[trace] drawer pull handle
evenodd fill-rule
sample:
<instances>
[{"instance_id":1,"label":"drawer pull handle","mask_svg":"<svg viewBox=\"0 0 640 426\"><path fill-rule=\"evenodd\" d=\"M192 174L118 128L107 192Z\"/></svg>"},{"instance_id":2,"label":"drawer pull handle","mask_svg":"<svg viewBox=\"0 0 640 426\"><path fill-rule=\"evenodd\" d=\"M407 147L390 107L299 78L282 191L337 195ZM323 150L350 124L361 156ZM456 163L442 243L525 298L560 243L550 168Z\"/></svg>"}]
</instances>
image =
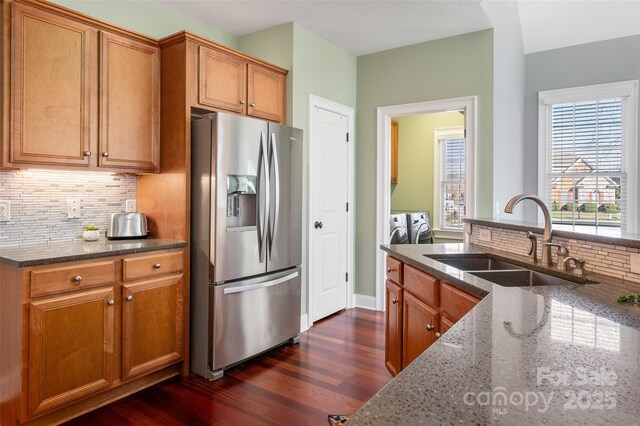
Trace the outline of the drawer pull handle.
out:
<instances>
[{"instance_id":1,"label":"drawer pull handle","mask_svg":"<svg viewBox=\"0 0 640 426\"><path fill-rule=\"evenodd\" d=\"M84 151L84 156L89 157L91 156L91 151L87 150Z\"/></svg>"},{"instance_id":2,"label":"drawer pull handle","mask_svg":"<svg viewBox=\"0 0 640 426\"><path fill-rule=\"evenodd\" d=\"M245 103L245 100L240 100L240 105L245 105L246 101Z\"/></svg>"},{"instance_id":3,"label":"drawer pull handle","mask_svg":"<svg viewBox=\"0 0 640 426\"><path fill-rule=\"evenodd\" d=\"M82 279L81 275L78 275L74 277L74 281L77 283L79 283L83 280Z\"/></svg>"},{"instance_id":4,"label":"drawer pull handle","mask_svg":"<svg viewBox=\"0 0 640 426\"><path fill-rule=\"evenodd\" d=\"M160 263L156 263L154 266L155 269L159 269L161 268L161 264Z\"/></svg>"},{"instance_id":5,"label":"drawer pull handle","mask_svg":"<svg viewBox=\"0 0 640 426\"><path fill-rule=\"evenodd\" d=\"M435 336L437 338L441 337L441 335L438 331L437 333L436 331Z\"/></svg>"},{"instance_id":6,"label":"drawer pull handle","mask_svg":"<svg viewBox=\"0 0 640 426\"><path fill-rule=\"evenodd\" d=\"M253 109L254 108L256 107L256 104L252 102L250 105Z\"/></svg>"},{"instance_id":7,"label":"drawer pull handle","mask_svg":"<svg viewBox=\"0 0 640 426\"><path fill-rule=\"evenodd\" d=\"M391 300L393 304L395 304L399 301L398 300L394 298Z\"/></svg>"},{"instance_id":8,"label":"drawer pull handle","mask_svg":"<svg viewBox=\"0 0 640 426\"><path fill-rule=\"evenodd\" d=\"M133 301L133 297L132 295L128 295L126 299L128 301Z\"/></svg>"},{"instance_id":9,"label":"drawer pull handle","mask_svg":"<svg viewBox=\"0 0 640 426\"><path fill-rule=\"evenodd\" d=\"M427 323L426 328L428 331L432 331L434 328L434 326L430 324L428 324Z\"/></svg>"},{"instance_id":10,"label":"drawer pull handle","mask_svg":"<svg viewBox=\"0 0 640 426\"><path fill-rule=\"evenodd\" d=\"M112 299L107 302L109 306L113 306L115 303L116 302Z\"/></svg>"},{"instance_id":11,"label":"drawer pull handle","mask_svg":"<svg viewBox=\"0 0 640 426\"><path fill-rule=\"evenodd\" d=\"M103 152L102 153L102 157L107 158L108 158L110 154L108 153L110 152L105 151Z\"/></svg>"},{"instance_id":12,"label":"drawer pull handle","mask_svg":"<svg viewBox=\"0 0 640 426\"><path fill-rule=\"evenodd\" d=\"M390 273L395 270L392 268L387 268L387 273Z\"/></svg>"}]
</instances>

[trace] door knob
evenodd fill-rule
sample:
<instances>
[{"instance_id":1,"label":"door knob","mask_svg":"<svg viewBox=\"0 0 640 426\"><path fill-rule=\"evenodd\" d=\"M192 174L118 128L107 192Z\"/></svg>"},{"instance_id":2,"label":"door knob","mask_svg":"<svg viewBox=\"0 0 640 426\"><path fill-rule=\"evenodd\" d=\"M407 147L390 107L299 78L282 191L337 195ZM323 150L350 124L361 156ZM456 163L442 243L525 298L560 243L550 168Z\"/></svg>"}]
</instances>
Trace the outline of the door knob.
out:
<instances>
[{"instance_id":1,"label":"door knob","mask_svg":"<svg viewBox=\"0 0 640 426\"><path fill-rule=\"evenodd\" d=\"M109 152L106 151L102 153L102 156L106 158L109 157Z\"/></svg>"},{"instance_id":2,"label":"door knob","mask_svg":"<svg viewBox=\"0 0 640 426\"><path fill-rule=\"evenodd\" d=\"M323 225L323 223L321 222L316 221L314 224L314 228L317 229L322 229Z\"/></svg>"},{"instance_id":3,"label":"door knob","mask_svg":"<svg viewBox=\"0 0 640 426\"><path fill-rule=\"evenodd\" d=\"M426 328L428 331L432 331L434 328L434 326L430 324L428 324L427 323Z\"/></svg>"},{"instance_id":4,"label":"door knob","mask_svg":"<svg viewBox=\"0 0 640 426\"><path fill-rule=\"evenodd\" d=\"M393 304L395 304L399 301L397 299L393 298L392 301Z\"/></svg>"},{"instance_id":5,"label":"door knob","mask_svg":"<svg viewBox=\"0 0 640 426\"><path fill-rule=\"evenodd\" d=\"M133 297L132 295L128 295L126 298L127 301L133 301Z\"/></svg>"}]
</instances>

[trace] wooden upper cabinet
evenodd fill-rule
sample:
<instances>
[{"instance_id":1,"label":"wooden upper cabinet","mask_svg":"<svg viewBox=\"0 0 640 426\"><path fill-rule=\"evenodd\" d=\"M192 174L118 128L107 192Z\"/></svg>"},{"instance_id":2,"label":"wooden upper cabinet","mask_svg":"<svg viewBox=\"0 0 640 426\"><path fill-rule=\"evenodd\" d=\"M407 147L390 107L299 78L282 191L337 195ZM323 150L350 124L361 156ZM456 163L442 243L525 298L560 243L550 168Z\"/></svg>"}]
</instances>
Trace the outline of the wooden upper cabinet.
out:
<instances>
[{"instance_id":1,"label":"wooden upper cabinet","mask_svg":"<svg viewBox=\"0 0 640 426\"><path fill-rule=\"evenodd\" d=\"M248 115L276 122L284 122L283 112L285 108L285 101L284 97L286 80L284 75L254 64L248 64L247 97L249 104L247 111Z\"/></svg>"},{"instance_id":2,"label":"wooden upper cabinet","mask_svg":"<svg viewBox=\"0 0 640 426\"><path fill-rule=\"evenodd\" d=\"M123 286L123 304L122 379L126 380L161 368L180 360L182 356L182 306L180 297L181 291L182 275L166 277Z\"/></svg>"},{"instance_id":3,"label":"wooden upper cabinet","mask_svg":"<svg viewBox=\"0 0 640 426\"><path fill-rule=\"evenodd\" d=\"M90 149L96 124L95 115L90 112L94 106L96 85L97 31L88 25L26 5L13 3L12 50L13 63L11 107L12 115L10 161L17 164L90 166Z\"/></svg>"},{"instance_id":4,"label":"wooden upper cabinet","mask_svg":"<svg viewBox=\"0 0 640 426\"><path fill-rule=\"evenodd\" d=\"M105 289L74 293L66 296L31 302L29 306L28 363L28 416L58 407L111 386L114 348L114 312L113 287Z\"/></svg>"},{"instance_id":5,"label":"wooden upper cabinet","mask_svg":"<svg viewBox=\"0 0 640 426\"><path fill-rule=\"evenodd\" d=\"M204 106L225 110L241 114L246 113L246 76L247 62L243 59L203 46L199 46L199 55L198 102Z\"/></svg>"},{"instance_id":6,"label":"wooden upper cabinet","mask_svg":"<svg viewBox=\"0 0 640 426\"><path fill-rule=\"evenodd\" d=\"M286 73L284 69L280 72L259 63L244 55L228 50L198 45L198 85L197 102L199 106L216 110L222 110L239 114L243 114L276 122L284 123L286 106Z\"/></svg>"},{"instance_id":7,"label":"wooden upper cabinet","mask_svg":"<svg viewBox=\"0 0 640 426\"><path fill-rule=\"evenodd\" d=\"M155 172L159 170L160 88L160 52L158 47L129 39L123 36L101 31L100 36L100 129L98 161L99 166Z\"/></svg>"},{"instance_id":8,"label":"wooden upper cabinet","mask_svg":"<svg viewBox=\"0 0 640 426\"><path fill-rule=\"evenodd\" d=\"M391 122L391 131L390 150L391 154L390 175L390 181L394 184L398 182L398 151L399 145L398 141L399 135L399 125L397 121L393 120Z\"/></svg>"}]
</instances>

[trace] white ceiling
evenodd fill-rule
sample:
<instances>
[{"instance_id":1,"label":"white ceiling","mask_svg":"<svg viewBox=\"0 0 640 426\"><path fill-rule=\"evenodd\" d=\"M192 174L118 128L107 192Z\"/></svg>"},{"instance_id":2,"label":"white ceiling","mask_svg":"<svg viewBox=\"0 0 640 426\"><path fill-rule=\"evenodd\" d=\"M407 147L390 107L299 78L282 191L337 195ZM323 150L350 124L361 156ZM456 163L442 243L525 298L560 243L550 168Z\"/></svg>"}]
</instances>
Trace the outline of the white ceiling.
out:
<instances>
[{"instance_id":1,"label":"white ceiling","mask_svg":"<svg viewBox=\"0 0 640 426\"><path fill-rule=\"evenodd\" d=\"M289 22L297 23L355 55L361 55L418 43L491 28L491 23L481 6L482 0L427 0L415 1L393 0L380 1L366 0L285 0L153 0L175 10L203 21L227 33L237 37ZM640 34L640 0L518 0L524 47L527 53L631 35ZM517 0L483 0L496 2Z\"/></svg>"}]
</instances>

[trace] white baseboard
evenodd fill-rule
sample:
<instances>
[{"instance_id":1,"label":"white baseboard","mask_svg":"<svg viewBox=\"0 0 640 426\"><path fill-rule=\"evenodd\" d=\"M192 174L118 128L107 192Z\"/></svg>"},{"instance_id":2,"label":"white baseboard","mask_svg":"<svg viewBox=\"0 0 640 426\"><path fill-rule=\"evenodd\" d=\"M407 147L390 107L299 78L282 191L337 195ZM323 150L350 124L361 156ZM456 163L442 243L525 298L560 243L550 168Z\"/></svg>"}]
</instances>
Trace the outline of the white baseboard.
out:
<instances>
[{"instance_id":1,"label":"white baseboard","mask_svg":"<svg viewBox=\"0 0 640 426\"><path fill-rule=\"evenodd\" d=\"M309 328L309 322L308 313L306 313L301 315L301 319L300 330L301 333L308 330Z\"/></svg>"},{"instance_id":2,"label":"white baseboard","mask_svg":"<svg viewBox=\"0 0 640 426\"><path fill-rule=\"evenodd\" d=\"M365 295L359 294L355 294L355 307L357 307L372 310L377 310L376 307L376 297L372 296Z\"/></svg>"}]
</instances>

